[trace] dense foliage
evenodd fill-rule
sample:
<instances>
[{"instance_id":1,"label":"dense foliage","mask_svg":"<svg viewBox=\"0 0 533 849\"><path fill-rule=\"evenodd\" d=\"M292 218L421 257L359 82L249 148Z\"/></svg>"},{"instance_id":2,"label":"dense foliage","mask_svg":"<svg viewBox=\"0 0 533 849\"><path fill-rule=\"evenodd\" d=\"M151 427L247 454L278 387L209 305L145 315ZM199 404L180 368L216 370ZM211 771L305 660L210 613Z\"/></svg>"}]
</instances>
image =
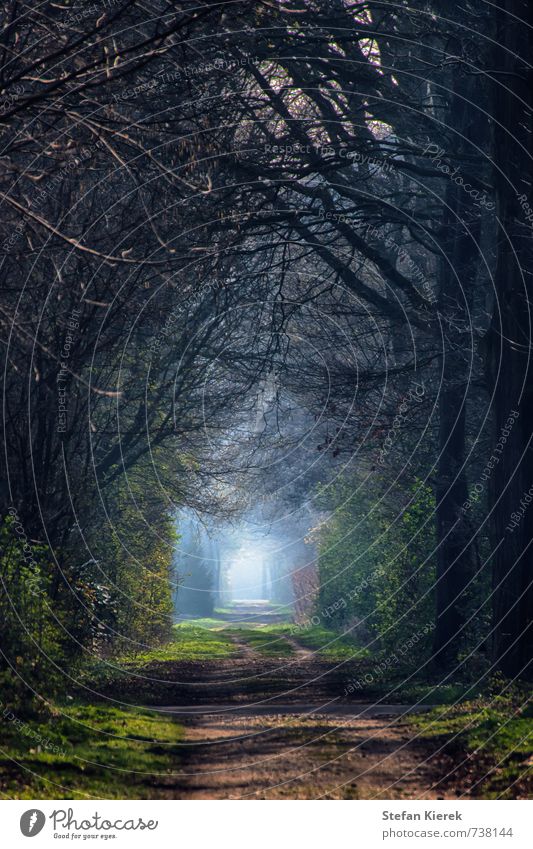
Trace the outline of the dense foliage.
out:
<instances>
[{"instance_id":1,"label":"dense foliage","mask_svg":"<svg viewBox=\"0 0 533 849\"><path fill-rule=\"evenodd\" d=\"M319 559L320 591L317 615L344 630L355 630L369 645L390 650L427 626L425 637L418 645L414 658L431 654L431 634L435 603L435 532L431 517L434 511L434 494L430 486L418 480L406 491L396 491L392 506L386 499L382 484L382 498L377 498L374 490L366 486L364 495L353 480L341 479L323 496L331 506L331 516L320 530Z\"/></svg>"}]
</instances>

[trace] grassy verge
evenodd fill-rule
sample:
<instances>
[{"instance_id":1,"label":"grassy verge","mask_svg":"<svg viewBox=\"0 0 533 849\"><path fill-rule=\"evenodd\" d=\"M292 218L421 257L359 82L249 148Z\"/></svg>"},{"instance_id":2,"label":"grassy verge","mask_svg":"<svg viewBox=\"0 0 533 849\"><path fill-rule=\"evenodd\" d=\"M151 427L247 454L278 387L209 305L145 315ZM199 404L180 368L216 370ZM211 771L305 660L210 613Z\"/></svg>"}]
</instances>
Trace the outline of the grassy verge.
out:
<instances>
[{"instance_id":1,"label":"grassy verge","mask_svg":"<svg viewBox=\"0 0 533 849\"><path fill-rule=\"evenodd\" d=\"M227 634L245 643L254 650L267 657L275 657L284 658L293 655L293 646L284 638L289 625L272 625L260 625L253 627L235 627L226 629Z\"/></svg>"},{"instance_id":2,"label":"grassy verge","mask_svg":"<svg viewBox=\"0 0 533 849\"><path fill-rule=\"evenodd\" d=\"M242 642L265 657L289 657L293 655L295 644L315 652L318 659L339 662L346 660L360 660L368 656L368 652L360 648L351 638L319 626L303 629L289 623L257 624L234 624L218 618L205 618L185 621L174 626L173 641L160 648L140 653L125 659L125 667L146 666L152 663L171 661L207 661L230 657L236 649L235 640Z\"/></svg>"},{"instance_id":3,"label":"grassy verge","mask_svg":"<svg viewBox=\"0 0 533 849\"><path fill-rule=\"evenodd\" d=\"M211 619L199 619L176 624L173 628L173 640L162 647L138 653L124 660L126 665L139 666L168 661L191 661L214 660L229 657L235 649L234 645L229 637L221 632L219 626L225 624L219 620Z\"/></svg>"},{"instance_id":4,"label":"grassy verge","mask_svg":"<svg viewBox=\"0 0 533 849\"><path fill-rule=\"evenodd\" d=\"M307 628L298 629L296 625L292 627L293 638L301 646L317 653L317 657L335 662L340 662L346 660L360 660L368 656L369 652L359 647L356 641L347 636L343 636L338 633L317 625Z\"/></svg>"},{"instance_id":5,"label":"grassy verge","mask_svg":"<svg viewBox=\"0 0 533 849\"><path fill-rule=\"evenodd\" d=\"M272 603L261 605L257 605L254 612L249 613L248 616L267 614L273 614L286 617L287 621L291 621L293 614L293 609L291 605ZM240 605L239 601L234 603L229 603L227 606L215 608L214 613L215 616L229 614L233 614L240 609Z\"/></svg>"},{"instance_id":6,"label":"grassy verge","mask_svg":"<svg viewBox=\"0 0 533 849\"><path fill-rule=\"evenodd\" d=\"M0 727L2 741L0 757L0 790L4 797L20 799L79 799L162 798L166 780L178 768L178 744L183 735L182 727L170 718L147 711L118 708L105 705L88 706L79 704L57 709L46 720L17 723L4 719Z\"/></svg>"},{"instance_id":7,"label":"grassy verge","mask_svg":"<svg viewBox=\"0 0 533 849\"><path fill-rule=\"evenodd\" d=\"M356 670L352 673L347 673L345 679L346 695L353 700L361 699L387 703L422 705L452 705L462 701L472 696L473 688L464 682L458 682L442 684L438 682L421 682L420 677L412 679L413 670L409 668L388 677L379 678L375 671L380 662L379 657L363 657Z\"/></svg>"},{"instance_id":8,"label":"grassy verge","mask_svg":"<svg viewBox=\"0 0 533 849\"><path fill-rule=\"evenodd\" d=\"M464 788L463 793L473 798L500 798L504 799L531 798L533 794L533 706L531 702L524 704L524 696L515 694L511 697L497 697L492 700L486 698L463 702L453 707L439 707L425 714L409 717L409 723L415 727L421 738L445 746L444 750L451 755L457 770L448 780Z\"/></svg>"},{"instance_id":9,"label":"grassy verge","mask_svg":"<svg viewBox=\"0 0 533 849\"><path fill-rule=\"evenodd\" d=\"M360 648L355 641L338 633L319 626L303 629L289 623L277 623L270 625L262 625L233 628L226 628L226 633L245 641L250 647L267 656L287 657L293 655L295 645L303 647L315 652L317 658L334 662L352 659L357 660L367 657L368 653Z\"/></svg>"}]
</instances>

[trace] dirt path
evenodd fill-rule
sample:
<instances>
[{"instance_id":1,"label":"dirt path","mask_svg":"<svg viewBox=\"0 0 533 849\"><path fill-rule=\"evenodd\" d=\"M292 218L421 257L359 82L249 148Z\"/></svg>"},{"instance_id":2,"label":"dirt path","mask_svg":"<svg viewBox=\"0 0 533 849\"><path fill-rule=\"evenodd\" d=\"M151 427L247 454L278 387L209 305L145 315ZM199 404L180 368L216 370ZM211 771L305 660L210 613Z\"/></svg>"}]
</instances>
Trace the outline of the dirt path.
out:
<instances>
[{"instance_id":1,"label":"dirt path","mask_svg":"<svg viewBox=\"0 0 533 849\"><path fill-rule=\"evenodd\" d=\"M448 758L435 754L417 739L404 717L413 710L407 705L334 704L327 707L309 703L305 705L279 705L274 709L265 704L238 708L234 705L178 707L176 716L187 729L185 744L180 753L181 769L167 788L167 798L186 799L379 799L456 798L453 793L438 790L438 780L449 768Z\"/></svg>"},{"instance_id":2,"label":"dirt path","mask_svg":"<svg viewBox=\"0 0 533 849\"><path fill-rule=\"evenodd\" d=\"M346 681L361 675L361 659L335 662L300 644L297 637L285 631L267 631L263 642L252 629L272 625L272 616L249 608L226 615L225 637L233 642L235 651L214 661L202 653L202 660L161 660L139 669L137 674L121 678L120 696L127 703L171 714L186 732L177 749L178 760L173 774L157 779L157 790L163 797L181 799L380 799L455 798L452 790L443 791L438 780L450 770L450 757L436 753L437 744L419 740L408 716L417 706L364 702L364 693L359 693L357 703L346 696Z\"/></svg>"},{"instance_id":3,"label":"dirt path","mask_svg":"<svg viewBox=\"0 0 533 849\"><path fill-rule=\"evenodd\" d=\"M397 718L371 715L351 717L320 713L298 712L274 715L248 711L244 714L199 715L185 719L187 733L181 759L182 768L168 789L168 797L180 799L348 799L456 798L449 794L444 795L433 787L445 765L442 759L436 761L427 750L415 740L407 725Z\"/></svg>"},{"instance_id":4,"label":"dirt path","mask_svg":"<svg viewBox=\"0 0 533 849\"><path fill-rule=\"evenodd\" d=\"M437 789L438 779L449 766L444 757L436 755L417 739L405 716L414 709L408 706L348 702L341 697L346 668L340 672L291 637L285 638L293 650L289 658L265 657L235 634L236 654L229 660L183 668L174 663L170 678L189 682L175 691L181 698L173 700L171 690L165 703L159 701L156 710L172 713L186 731L184 743L180 746L179 771L165 782L165 797L180 799L348 799L455 798ZM262 625L261 612L254 611L254 625ZM240 620L232 615L231 625Z\"/></svg>"}]
</instances>

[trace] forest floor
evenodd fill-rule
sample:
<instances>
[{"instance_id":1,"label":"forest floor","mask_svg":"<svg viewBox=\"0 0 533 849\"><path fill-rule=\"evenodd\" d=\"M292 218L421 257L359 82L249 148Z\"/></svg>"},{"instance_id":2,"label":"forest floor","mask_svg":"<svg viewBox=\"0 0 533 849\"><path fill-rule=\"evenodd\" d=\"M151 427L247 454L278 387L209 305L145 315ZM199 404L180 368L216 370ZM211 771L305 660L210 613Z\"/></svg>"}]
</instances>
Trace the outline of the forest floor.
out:
<instances>
[{"instance_id":1,"label":"forest floor","mask_svg":"<svg viewBox=\"0 0 533 849\"><path fill-rule=\"evenodd\" d=\"M329 799L410 799L521 798L531 793L533 722L530 709L511 701L488 704L486 699L457 701L455 689L413 688L376 691L347 689L377 663L351 641L319 627L301 631L266 607L243 604L209 619L188 620L176 626L173 644L125 660L96 688L105 696L90 706L75 697L58 711L47 738L62 745L60 754L52 754L27 740L16 764L0 760L0 789L5 795L21 798ZM8 742L14 751L22 744L11 723Z\"/></svg>"}]
</instances>

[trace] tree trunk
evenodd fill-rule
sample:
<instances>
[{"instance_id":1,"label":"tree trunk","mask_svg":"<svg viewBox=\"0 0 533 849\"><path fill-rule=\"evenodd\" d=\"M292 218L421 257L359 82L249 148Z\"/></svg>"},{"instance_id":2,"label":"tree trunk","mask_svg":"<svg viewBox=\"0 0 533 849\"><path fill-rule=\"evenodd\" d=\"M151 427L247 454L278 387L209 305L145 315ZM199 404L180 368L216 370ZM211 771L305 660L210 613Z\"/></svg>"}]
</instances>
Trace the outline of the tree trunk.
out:
<instances>
[{"instance_id":1,"label":"tree trunk","mask_svg":"<svg viewBox=\"0 0 533 849\"><path fill-rule=\"evenodd\" d=\"M497 68L491 87L494 120L493 157L497 212L500 223L495 281L496 297L491 327L487 336L486 363L493 396L493 445L500 444L501 448L491 481L491 534L494 551L492 562L493 578L494 655L500 669L511 677L531 677L533 652L533 504L533 452L532 319L533 287L532 283L533 253L532 245L533 199L530 191L533 147L533 75L527 63L531 58L533 9L527 0L503 0L496 15L496 48L491 67Z\"/></svg>"},{"instance_id":2,"label":"tree trunk","mask_svg":"<svg viewBox=\"0 0 533 849\"><path fill-rule=\"evenodd\" d=\"M439 668L446 669L453 667L464 639L464 592L472 573L472 556L461 509L468 496L468 489L464 465L465 455L465 389L457 379L462 370L453 368L459 358L452 353L448 353L444 364L443 385L439 400L439 453L436 500L437 540L436 628L434 634L434 662Z\"/></svg>"},{"instance_id":3,"label":"tree trunk","mask_svg":"<svg viewBox=\"0 0 533 849\"><path fill-rule=\"evenodd\" d=\"M444 235L442 240L443 254L439 269L439 313L443 337L442 381L439 396L439 437L436 494L437 552L436 619L433 647L433 662L441 670L453 670L466 639L466 592L473 575L473 555L469 522L462 507L468 499L468 483L466 469L466 401L471 375L470 349L472 337L471 316L472 298L479 265L479 238L481 227L481 211L473 206L464 190L449 179L445 192L445 205L442 222ZM462 140L456 153L471 153L470 145L477 142L480 129L464 101L454 95L459 91L468 97L477 83L454 77L451 85L452 91L448 123L459 132Z\"/></svg>"}]
</instances>

